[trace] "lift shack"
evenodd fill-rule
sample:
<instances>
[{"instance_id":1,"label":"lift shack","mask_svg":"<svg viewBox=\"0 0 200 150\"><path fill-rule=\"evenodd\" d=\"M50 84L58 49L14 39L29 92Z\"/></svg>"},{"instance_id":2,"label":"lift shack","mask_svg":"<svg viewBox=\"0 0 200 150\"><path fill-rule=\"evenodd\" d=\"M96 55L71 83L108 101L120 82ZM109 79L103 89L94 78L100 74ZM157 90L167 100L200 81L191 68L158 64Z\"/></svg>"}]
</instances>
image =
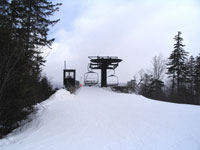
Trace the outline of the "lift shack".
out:
<instances>
[{"instance_id":1,"label":"lift shack","mask_svg":"<svg viewBox=\"0 0 200 150\"><path fill-rule=\"evenodd\" d=\"M63 83L65 88L72 93L75 91L76 85L76 70L74 69L64 69L63 72Z\"/></svg>"}]
</instances>

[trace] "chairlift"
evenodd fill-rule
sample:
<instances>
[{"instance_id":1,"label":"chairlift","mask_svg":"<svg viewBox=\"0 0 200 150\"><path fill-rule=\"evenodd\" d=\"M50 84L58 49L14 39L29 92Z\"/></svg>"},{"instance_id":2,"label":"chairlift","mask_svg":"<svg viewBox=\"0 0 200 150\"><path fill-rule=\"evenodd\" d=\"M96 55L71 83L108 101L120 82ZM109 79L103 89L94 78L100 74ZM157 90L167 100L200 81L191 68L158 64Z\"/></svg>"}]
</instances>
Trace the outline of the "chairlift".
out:
<instances>
[{"instance_id":1,"label":"chairlift","mask_svg":"<svg viewBox=\"0 0 200 150\"><path fill-rule=\"evenodd\" d=\"M113 74L112 74L108 76L107 77L107 85L110 86L117 86L119 83L118 77L115 75L115 70L112 71L114 71Z\"/></svg>"},{"instance_id":2,"label":"chairlift","mask_svg":"<svg viewBox=\"0 0 200 150\"><path fill-rule=\"evenodd\" d=\"M98 73L95 72L91 70L89 66L91 65L89 63L88 68L88 72L84 74L84 85L87 86L93 86L98 84L99 82L99 77Z\"/></svg>"}]
</instances>

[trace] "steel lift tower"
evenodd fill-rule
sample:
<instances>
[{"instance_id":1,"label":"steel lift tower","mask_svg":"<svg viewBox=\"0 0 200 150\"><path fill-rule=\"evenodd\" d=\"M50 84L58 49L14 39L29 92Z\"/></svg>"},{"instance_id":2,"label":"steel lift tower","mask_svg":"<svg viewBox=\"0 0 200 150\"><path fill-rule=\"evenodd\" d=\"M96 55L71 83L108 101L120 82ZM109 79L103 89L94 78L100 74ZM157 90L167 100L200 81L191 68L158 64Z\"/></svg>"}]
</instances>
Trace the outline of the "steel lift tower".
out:
<instances>
[{"instance_id":1,"label":"steel lift tower","mask_svg":"<svg viewBox=\"0 0 200 150\"><path fill-rule=\"evenodd\" d=\"M119 64L122 60L123 59L118 59L118 57L110 56L89 56L90 61L89 68L94 69L100 69L101 71L101 87L107 87L107 70L110 69L115 70L115 68L117 68Z\"/></svg>"}]
</instances>

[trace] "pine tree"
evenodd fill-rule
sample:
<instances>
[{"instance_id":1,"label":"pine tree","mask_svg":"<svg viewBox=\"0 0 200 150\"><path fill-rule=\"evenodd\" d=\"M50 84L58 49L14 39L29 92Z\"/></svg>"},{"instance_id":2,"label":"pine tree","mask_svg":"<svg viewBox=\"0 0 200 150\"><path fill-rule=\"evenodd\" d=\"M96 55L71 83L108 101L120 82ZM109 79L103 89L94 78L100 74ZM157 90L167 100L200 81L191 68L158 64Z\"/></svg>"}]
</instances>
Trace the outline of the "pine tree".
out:
<instances>
[{"instance_id":1,"label":"pine tree","mask_svg":"<svg viewBox=\"0 0 200 150\"><path fill-rule=\"evenodd\" d=\"M143 78L140 84L139 90L139 94L140 94L146 97L150 98L150 96L149 91L152 78L152 75L150 75L146 73L144 73L143 77L141 78Z\"/></svg>"},{"instance_id":2,"label":"pine tree","mask_svg":"<svg viewBox=\"0 0 200 150\"><path fill-rule=\"evenodd\" d=\"M48 39L47 34L48 36L49 27L52 26L60 20L51 20L49 17L54 14L55 11L57 11L60 4L54 4L47 0L37 0L31 1L27 0L1 0L0 3L0 71L0 137L5 134L9 132L13 129L19 126L18 122L23 119L26 118L27 114L33 111L32 106L36 103L47 98L46 96L53 92L48 89L51 88L45 78L41 77L41 67L45 61L42 56L42 52L38 50L45 46L50 47L54 39ZM47 88L49 92L43 93Z\"/></svg>"},{"instance_id":3,"label":"pine tree","mask_svg":"<svg viewBox=\"0 0 200 150\"><path fill-rule=\"evenodd\" d=\"M195 69L194 82L195 95L197 103L198 104L200 104L200 53L199 56L196 57L195 65Z\"/></svg>"},{"instance_id":4,"label":"pine tree","mask_svg":"<svg viewBox=\"0 0 200 150\"><path fill-rule=\"evenodd\" d=\"M189 92L188 92L190 96L190 98L193 98L194 94L194 83L195 67L195 58L192 56L191 55L188 61L187 60L186 66L185 77L187 85L186 85Z\"/></svg>"},{"instance_id":5,"label":"pine tree","mask_svg":"<svg viewBox=\"0 0 200 150\"><path fill-rule=\"evenodd\" d=\"M142 81L139 88L140 88L139 90L139 94L143 95L144 96L152 99L163 100L164 96L164 94L163 89L164 85L163 81L162 81L158 79L153 78L153 76L146 73L145 73Z\"/></svg>"},{"instance_id":6,"label":"pine tree","mask_svg":"<svg viewBox=\"0 0 200 150\"><path fill-rule=\"evenodd\" d=\"M184 49L183 49L185 45L182 44L183 38L182 39L181 34L180 30L176 36L175 34L174 41L175 39L174 49L171 54L169 58L169 63L167 64L168 68L167 67L168 71L167 74L169 74L172 79L172 90L171 94L173 95L177 93L178 96L180 96L180 93L181 83L184 82L185 78L184 80L183 70L187 69L185 68L185 62L186 58L188 54Z\"/></svg>"}]
</instances>

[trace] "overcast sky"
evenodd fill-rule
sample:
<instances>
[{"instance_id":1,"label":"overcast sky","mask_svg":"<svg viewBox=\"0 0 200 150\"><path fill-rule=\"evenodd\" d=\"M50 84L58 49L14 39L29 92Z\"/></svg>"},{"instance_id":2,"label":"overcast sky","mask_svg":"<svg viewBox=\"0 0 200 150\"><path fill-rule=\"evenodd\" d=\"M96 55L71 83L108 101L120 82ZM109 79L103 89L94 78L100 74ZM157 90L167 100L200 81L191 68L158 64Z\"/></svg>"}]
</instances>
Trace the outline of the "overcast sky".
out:
<instances>
[{"instance_id":1,"label":"overcast sky","mask_svg":"<svg viewBox=\"0 0 200 150\"><path fill-rule=\"evenodd\" d=\"M44 68L44 72L55 86L62 86L62 72L64 65L64 60L67 60L67 68L76 69L77 73L77 80L81 80L85 72L87 72L87 65L89 62L88 56L117 56L123 60L116 70L116 74L121 82L128 81L141 69L149 68L151 64L151 60L153 56L161 54L167 58L173 49L174 42L173 38L179 30L182 32L183 42L186 45L185 50L191 54L196 56L200 51L199 45L200 41L200 0L57 0L57 2L63 3L59 12L55 13L54 18L59 18L62 20L50 30L50 36L56 38L56 40L52 46L52 50L48 52L46 65Z\"/></svg>"}]
</instances>

